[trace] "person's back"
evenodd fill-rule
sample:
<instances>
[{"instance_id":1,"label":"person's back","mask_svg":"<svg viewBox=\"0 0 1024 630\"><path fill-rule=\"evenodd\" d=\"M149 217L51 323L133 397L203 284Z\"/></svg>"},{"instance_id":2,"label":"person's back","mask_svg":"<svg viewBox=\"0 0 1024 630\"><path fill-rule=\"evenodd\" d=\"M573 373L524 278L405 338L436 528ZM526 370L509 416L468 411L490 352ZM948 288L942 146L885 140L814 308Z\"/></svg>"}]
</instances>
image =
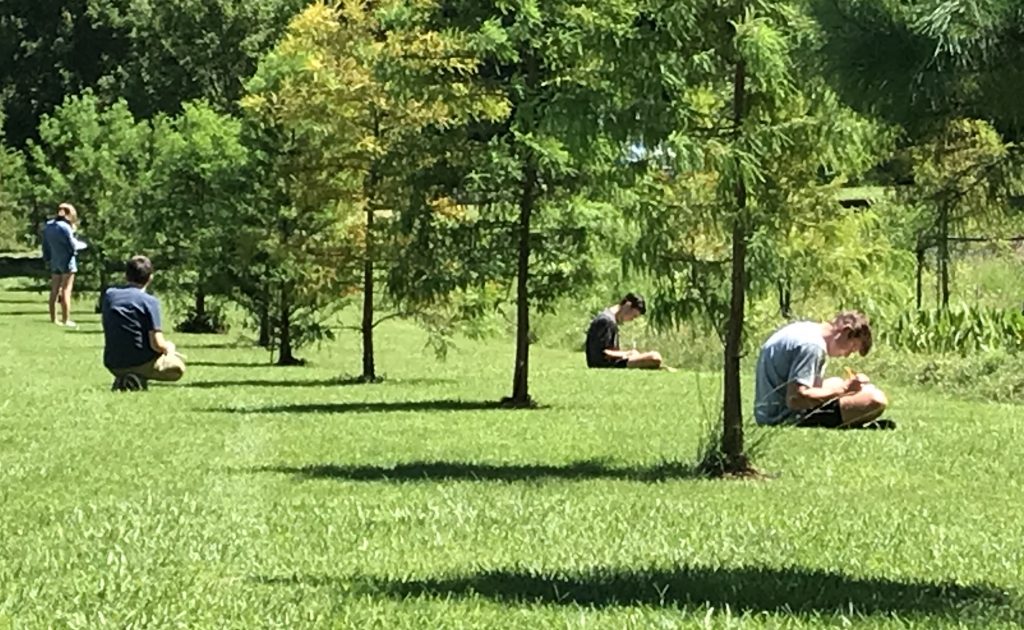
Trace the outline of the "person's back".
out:
<instances>
[{"instance_id":1,"label":"person's back","mask_svg":"<svg viewBox=\"0 0 1024 630\"><path fill-rule=\"evenodd\" d=\"M596 316L592 321L588 329L585 346L587 366L592 368L597 367L626 367L626 359L612 359L605 355L605 349L619 350L619 340L618 325L611 309L606 309Z\"/></svg>"},{"instance_id":2,"label":"person's back","mask_svg":"<svg viewBox=\"0 0 1024 630\"><path fill-rule=\"evenodd\" d=\"M825 341L821 333L821 325L815 322L803 321L786 325L775 332L761 347L756 368L756 375L754 415L758 424L776 425L791 415L786 401L788 384L792 382L809 387L816 387L822 382L827 354Z\"/></svg>"},{"instance_id":3,"label":"person's back","mask_svg":"<svg viewBox=\"0 0 1024 630\"><path fill-rule=\"evenodd\" d=\"M140 288L132 286L107 289L103 296L101 308L102 312L102 321L105 339L104 366L111 370L126 369L145 364L157 358L158 354L151 346L149 332L162 329L159 301Z\"/></svg>"},{"instance_id":4,"label":"person's back","mask_svg":"<svg viewBox=\"0 0 1024 630\"><path fill-rule=\"evenodd\" d=\"M62 219L57 218L46 221L43 232L43 248L44 258L52 274L64 274L77 272L75 240L71 226Z\"/></svg>"}]
</instances>

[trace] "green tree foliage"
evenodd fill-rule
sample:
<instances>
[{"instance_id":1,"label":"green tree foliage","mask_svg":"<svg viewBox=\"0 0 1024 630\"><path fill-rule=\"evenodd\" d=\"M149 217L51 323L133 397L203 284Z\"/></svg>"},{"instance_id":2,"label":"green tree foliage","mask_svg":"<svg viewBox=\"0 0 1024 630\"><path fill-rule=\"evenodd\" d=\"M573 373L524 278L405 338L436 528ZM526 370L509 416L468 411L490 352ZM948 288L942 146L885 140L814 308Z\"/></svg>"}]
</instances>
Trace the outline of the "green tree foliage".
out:
<instances>
[{"instance_id":1,"label":"green tree foliage","mask_svg":"<svg viewBox=\"0 0 1024 630\"><path fill-rule=\"evenodd\" d=\"M38 143L30 142L28 148L30 173L44 214L54 212L60 202L69 201L77 207L84 237L90 245L82 272L105 283L108 277L107 270L134 254L142 252L146 244L144 222L151 209L146 204L150 188L153 158L152 133L148 123L136 121L123 100L105 108L94 94L88 91L80 96L68 97L52 115L44 116L40 126ZM37 223L45 216L35 216Z\"/></svg>"},{"instance_id":2,"label":"green tree foliage","mask_svg":"<svg viewBox=\"0 0 1024 630\"><path fill-rule=\"evenodd\" d=\"M217 112L206 102L185 103L183 112L173 119L159 117L153 121L153 141L152 188L144 193L148 210L141 221L142 239L147 245L147 250L164 262L162 277L166 288L169 277L175 288L194 297L194 305L182 327L190 331L213 331L223 327L216 313L207 308L207 296L228 292L232 245L237 233L237 218L246 193L247 154L241 142L241 124L239 120Z\"/></svg>"},{"instance_id":3,"label":"green tree foliage","mask_svg":"<svg viewBox=\"0 0 1024 630\"><path fill-rule=\"evenodd\" d=\"M184 102L204 98L221 111L232 110L243 92L244 81L254 72L258 58L275 44L288 19L306 4L306 0L184 0L180 2L129 2L125 0L9 0L0 5L0 102L8 110L7 130L11 143L18 148L35 135L39 120L62 103L65 97L90 88L106 105L123 98L137 117L147 119L160 112L176 115Z\"/></svg>"},{"instance_id":4,"label":"green tree foliage","mask_svg":"<svg viewBox=\"0 0 1024 630\"><path fill-rule=\"evenodd\" d=\"M12 145L21 149L27 139L34 136L41 117L51 112L64 101L66 96L99 84L110 68L127 50L124 34L99 23L90 11L94 3L87 0L7 0L0 7L0 102L7 113L6 132Z\"/></svg>"},{"instance_id":5,"label":"green tree foliage","mask_svg":"<svg viewBox=\"0 0 1024 630\"><path fill-rule=\"evenodd\" d=\"M18 250L36 245L33 241L26 239L27 235L33 232L29 226L28 205L31 194L24 157L21 153L6 145L3 133L3 113L0 109L0 251Z\"/></svg>"}]
</instances>

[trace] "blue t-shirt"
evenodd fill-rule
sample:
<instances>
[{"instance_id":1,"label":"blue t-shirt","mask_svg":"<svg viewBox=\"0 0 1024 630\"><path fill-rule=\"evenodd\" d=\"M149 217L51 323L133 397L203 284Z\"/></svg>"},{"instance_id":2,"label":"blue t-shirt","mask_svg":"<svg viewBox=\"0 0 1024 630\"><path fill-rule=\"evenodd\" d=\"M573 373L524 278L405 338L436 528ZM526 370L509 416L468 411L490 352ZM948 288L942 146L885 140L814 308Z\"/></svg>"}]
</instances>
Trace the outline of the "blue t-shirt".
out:
<instances>
[{"instance_id":1,"label":"blue t-shirt","mask_svg":"<svg viewBox=\"0 0 1024 630\"><path fill-rule=\"evenodd\" d=\"M122 369L136 367L150 362L159 355L150 345L149 332L162 330L162 322L159 301L138 287L128 286L107 289L103 296L101 307L103 328L105 337L104 364L108 369Z\"/></svg>"},{"instance_id":2,"label":"blue t-shirt","mask_svg":"<svg viewBox=\"0 0 1024 630\"><path fill-rule=\"evenodd\" d=\"M796 322L781 328L772 335L761 348L756 368L754 413L756 422L762 425L775 425L793 416L786 402L786 396L789 383L795 383L809 387L821 386L827 359L826 343L821 332L821 324L816 322Z\"/></svg>"},{"instance_id":3,"label":"blue t-shirt","mask_svg":"<svg viewBox=\"0 0 1024 630\"><path fill-rule=\"evenodd\" d=\"M70 225L62 219L50 219L45 225L43 232L43 256L52 273L77 273L76 246L76 240Z\"/></svg>"}]
</instances>

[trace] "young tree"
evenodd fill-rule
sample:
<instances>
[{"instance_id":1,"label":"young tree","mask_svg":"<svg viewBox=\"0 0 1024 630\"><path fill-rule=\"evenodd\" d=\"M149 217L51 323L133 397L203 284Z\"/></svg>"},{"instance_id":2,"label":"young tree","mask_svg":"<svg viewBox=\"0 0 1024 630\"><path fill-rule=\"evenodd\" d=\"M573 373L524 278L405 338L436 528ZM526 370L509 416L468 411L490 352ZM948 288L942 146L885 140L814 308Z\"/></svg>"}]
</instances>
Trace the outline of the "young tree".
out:
<instances>
[{"instance_id":1,"label":"young tree","mask_svg":"<svg viewBox=\"0 0 1024 630\"><path fill-rule=\"evenodd\" d=\"M839 211L828 181L865 170L876 160L871 140L878 130L842 105L820 78L815 58L821 42L819 29L802 2L767 2L740 0L723 5L717 2L694 3L688 12L671 20L654 15L652 30L663 38L684 31L687 24L701 24L699 31L690 31L685 49L675 51L674 81L661 85L662 104L671 114L648 127L649 143L658 150L643 161L653 165L634 210L641 234L632 260L657 274L657 318L670 321L697 312L705 314L721 334L724 345L723 429L720 458L714 463L724 472L742 472L750 466L744 447L740 365L748 294L774 290L780 267L779 248L794 227L814 223Z\"/></svg>"},{"instance_id":2,"label":"young tree","mask_svg":"<svg viewBox=\"0 0 1024 630\"><path fill-rule=\"evenodd\" d=\"M221 328L221 322L207 307L207 296L228 291L226 278L237 233L237 217L245 192L246 152L241 143L241 124L239 120L216 112L206 102L186 103L183 112L175 118L157 117L153 122L153 147L152 187L146 194L146 205L153 210L146 214L142 225L148 250L162 261L162 277L170 276L176 287L194 297L194 306L182 326L191 332L213 332Z\"/></svg>"},{"instance_id":3,"label":"young tree","mask_svg":"<svg viewBox=\"0 0 1024 630\"><path fill-rule=\"evenodd\" d=\"M530 309L552 307L556 298L581 290L592 275L602 232L614 224L615 213L609 205L595 202L593 194L617 158L616 144L607 133L623 108L619 86L603 60L629 32L636 14L635 3L614 0L601 2L468 2L456 0L440 3L433 19L441 28L471 33L468 55L479 60L473 85L508 102L507 114L492 122L478 122L436 131L423 140L434 144L436 159L424 168L402 224L407 253L388 285L402 299L426 302L442 300L456 290L497 284L514 287L516 342L510 405L532 405L529 386Z\"/></svg>"},{"instance_id":4,"label":"young tree","mask_svg":"<svg viewBox=\"0 0 1024 630\"><path fill-rule=\"evenodd\" d=\"M333 153L326 167L346 185L333 191L335 201L362 217L361 224L352 228L348 248L358 251L361 262L360 274L347 279L347 284L360 287L363 297L360 330L363 344L362 379L368 382L377 380L373 332L380 320L376 316L377 272L382 265L386 270L394 248L389 227L405 197L406 168L416 162L417 138L428 128L441 128L487 115L495 99L475 94L465 78L475 71L475 59L464 55L465 37L430 29L424 22L424 13L418 4L397 0L369 4L353 0L345 0L335 5L319 4L309 7L290 25L286 40L276 52L279 62L289 66L288 83L302 99L289 113L291 123L315 124Z\"/></svg>"}]
</instances>

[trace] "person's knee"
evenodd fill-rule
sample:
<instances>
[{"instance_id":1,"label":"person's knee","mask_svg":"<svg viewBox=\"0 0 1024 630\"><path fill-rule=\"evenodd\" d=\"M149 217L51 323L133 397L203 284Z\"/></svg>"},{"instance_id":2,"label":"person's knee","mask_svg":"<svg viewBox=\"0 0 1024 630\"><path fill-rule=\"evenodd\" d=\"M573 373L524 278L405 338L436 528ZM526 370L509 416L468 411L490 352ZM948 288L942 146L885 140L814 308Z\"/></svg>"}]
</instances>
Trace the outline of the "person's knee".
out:
<instances>
[{"instance_id":1,"label":"person's knee","mask_svg":"<svg viewBox=\"0 0 1024 630\"><path fill-rule=\"evenodd\" d=\"M656 368L660 368L663 363L663 359L659 352L655 351L651 351L649 355L649 359L652 365Z\"/></svg>"},{"instance_id":2,"label":"person's knee","mask_svg":"<svg viewBox=\"0 0 1024 630\"><path fill-rule=\"evenodd\" d=\"M888 407L888 400L883 391L875 387L872 393L872 400L875 406L883 410Z\"/></svg>"}]
</instances>

